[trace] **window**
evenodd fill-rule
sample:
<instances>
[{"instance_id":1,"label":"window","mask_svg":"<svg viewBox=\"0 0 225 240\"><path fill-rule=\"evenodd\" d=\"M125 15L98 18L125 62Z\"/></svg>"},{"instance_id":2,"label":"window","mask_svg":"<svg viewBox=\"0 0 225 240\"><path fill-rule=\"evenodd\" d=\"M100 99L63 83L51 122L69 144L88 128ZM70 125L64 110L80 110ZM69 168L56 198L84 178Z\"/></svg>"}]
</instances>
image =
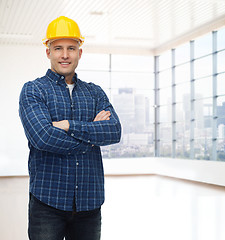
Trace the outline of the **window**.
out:
<instances>
[{"instance_id":1,"label":"window","mask_svg":"<svg viewBox=\"0 0 225 240\"><path fill-rule=\"evenodd\" d=\"M206 35L186 44L165 53L158 57L159 64L155 79L159 79L158 85L160 90L156 91L158 95L158 112L159 118L156 124L159 134L159 138L155 142L160 142L158 149L158 156L187 158L225 161L225 86L224 88L225 72L224 62L225 54L225 46L224 42L225 32L225 28L218 31ZM194 56L190 56L190 51L194 52ZM172 58L174 61L175 66L172 66Z\"/></svg>"},{"instance_id":2,"label":"window","mask_svg":"<svg viewBox=\"0 0 225 240\"><path fill-rule=\"evenodd\" d=\"M212 56L211 55L195 60L194 65L194 72L195 78L198 78L212 75Z\"/></svg>"},{"instance_id":3,"label":"window","mask_svg":"<svg viewBox=\"0 0 225 240\"><path fill-rule=\"evenodd\" d=\"M87 55L83 65L80 66L79 76L81 76L87 81L91 81L101 86L106 92L118 114L122 125L122 138L120 144L102 147L103 158L122 157L145 157L154 155L154 143L153 139L154 133L154 90L153 57L139 56L132 56L114 55L110 56L104 55L94 55ZM87 66L85 63L86 60Z\"/></svg>"},{"instance_id":4,"label":"window","mask_svg":"<svg viewBox=\"0 0 225 240\"><path fill-rule=\"evenodd\" d=\"M225 40L224 42L225 36L225 28L223 28L219 30L217 35L218 43L217 41L217 46L218 50L225 49Z\"/></svg>"},{"instance_id":5,"label":"window","mask_svg":"<svg viewBox=\"0 0 225 240\"><path fill-rule=\"evenodd\" d=\"M224 50L220 52L219 52L217 56L217 69L218 73L220 73L225 72L225 66L224 62L225 56L225 50Z\"/></svg>"},{"instance_id":6,"label":"window","mask_svg":"<svg viewBox=\"0 0 225 240\"><path fill-rule=\"evenodd\" d=\"M154 104L154 90L153 57L127 56L113 55L111 65L111 78L112 102L120 118L122 126L122 139L120 143L116 145L102 148L105 157L145 157L154 155L154 144L153 140L154 132L154 110L153 106ZM107 149L108 154L103 150Z\"/></svg>"},{"instance_id":7,"label":"window","mask_svg":"<svg viewBox=\"0 0 225 240\"><path fill-rule=\"evenodd\" d=\"M194 57L197 58L207 55L212 53L212 34L210 33L206 35L195 40L194 51L195 52Z\"/></svg>"},{"instance_id":8,"label":"window","mask_svg":"<svg viewBox=\"0 0 225 240\"><path fill-rule=\"evenodd\" d=\"M183 45L182 45L175 49L175 64L178 65L184 63L189 62L190 58L190 45L191 44L187 43Z\"/></svg>"}]
</instances>

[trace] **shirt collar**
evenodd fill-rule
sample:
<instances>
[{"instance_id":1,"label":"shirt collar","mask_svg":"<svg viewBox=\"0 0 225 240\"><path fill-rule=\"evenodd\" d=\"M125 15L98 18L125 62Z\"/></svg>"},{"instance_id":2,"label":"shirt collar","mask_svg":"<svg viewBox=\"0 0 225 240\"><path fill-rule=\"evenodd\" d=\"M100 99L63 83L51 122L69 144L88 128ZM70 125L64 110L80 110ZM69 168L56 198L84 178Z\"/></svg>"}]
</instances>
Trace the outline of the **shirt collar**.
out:
<instances>
[{"instance_id":1,"label":"shirt collar","mask_svg":"<svg viewBox=\"0 0 225 240\"><path fill-rule=\"evenodd\" d=\"M53 81L57 84L62 83L62 82L65 83L65 78L64 76L52 71L51 69L48 69L47 73L46 74L46 75L49 79ZM76 86L77 80L77 75L75 72L73 79L73 81L75 84Z\"/></svg>"}]
</instances>

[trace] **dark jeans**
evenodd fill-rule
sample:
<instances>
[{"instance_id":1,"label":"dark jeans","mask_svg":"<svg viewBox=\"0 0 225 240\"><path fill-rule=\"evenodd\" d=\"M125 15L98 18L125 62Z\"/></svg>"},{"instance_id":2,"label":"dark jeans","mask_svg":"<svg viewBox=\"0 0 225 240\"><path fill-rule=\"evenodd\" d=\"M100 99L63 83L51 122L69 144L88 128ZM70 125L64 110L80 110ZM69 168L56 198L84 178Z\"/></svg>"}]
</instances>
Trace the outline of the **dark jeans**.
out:
<instances>
[{"instance_id":1,"label":"dark jeans","mask_svg":"<svg viewBox=\"0 0 225 240\"><path fill-rule=\"evenodd\" d=\"M101 209L96 209L91 211L79 212L69 212L56 209L45 204L40 201L30 194L29 209L29 221L28 234L30 240L64 240L64 236L66 240L100 240L101 230Z\"/></svg>"}]
</instances>

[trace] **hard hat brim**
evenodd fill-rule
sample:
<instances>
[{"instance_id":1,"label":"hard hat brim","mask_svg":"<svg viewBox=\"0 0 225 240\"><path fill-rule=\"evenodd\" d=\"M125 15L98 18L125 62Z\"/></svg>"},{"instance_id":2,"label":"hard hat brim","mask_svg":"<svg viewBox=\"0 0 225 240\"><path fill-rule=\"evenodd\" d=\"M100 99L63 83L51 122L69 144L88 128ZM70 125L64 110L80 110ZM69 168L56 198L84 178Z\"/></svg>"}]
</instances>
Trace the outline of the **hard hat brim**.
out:
<instances>
[{"instance_id":1,"label":"hard hat brim","mask_svg":"<svg viewBox=\"0 0 225 240\"><path fill-rule=\"evenodd\" d=\"M48 47L48 42L51 41L62 39L70 39L78 41L80 43L80 47L82 45L84 41L84 37L80 38L76 38L64 36L60 37L54 38L45 39L47 38L42 39L43 44L47 47Z\"/></svg>"}]
</instances>

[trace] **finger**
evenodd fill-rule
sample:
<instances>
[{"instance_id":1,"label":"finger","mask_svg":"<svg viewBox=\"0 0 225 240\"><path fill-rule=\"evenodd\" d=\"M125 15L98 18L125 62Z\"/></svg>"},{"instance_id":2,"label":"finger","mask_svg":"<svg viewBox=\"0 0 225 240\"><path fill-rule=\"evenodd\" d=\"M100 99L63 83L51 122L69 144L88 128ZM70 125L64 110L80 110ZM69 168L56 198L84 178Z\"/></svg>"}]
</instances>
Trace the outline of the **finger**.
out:
<instances>
[{"instance_id":1,"label":"finger","mask_svg":"<svg viewBox=\"0 0 225 240\"><path fill-rule=\"evenodd\" d=\"M105 113L101 115L101 119L104 120L108 119L110 117L111 113L109 112L105 112Z\"/></svg>"},{"instance_id":2,"label":"finger","mask_svg":"<svg viewBox=\"0 0 225 240\"><path fill-rule=\"evenodd\" d=\"M109 116L105 115L107 116L103 116L100 120L109 120Z\"/></svg>"},{"instance_id":3,"label":"finger","mask_svg":"<svg viewBox=\"0 0 225 240\"><path fill-rule=\"evenodd\" d=\"M100 118L104 118L105 116L109 116L112 114L108 111L104 111L104 110L100 112L99 112L96 117Z\"/></svg>"},{"instance_id":4,"label":"finger","mask_svg":"<svg viewBox=\"0 0 225 240\"><path fill-rule=\"evenodd\" d=\"M111 114L111 112L109 111L102 110L102 111L98 113L93 121L98 121L109 120L109 118Z\"/></svg>"},{"instance_id":5,"label":"finger","mask_svg":"<svg viewBox=\"0 0 225 240\"><path fill-rule=\"evenodd\" d=\"M102 116L110 116L111 115L110 111L104 111L106 112L102 113Z\"/></svg>"}]
</instances>

